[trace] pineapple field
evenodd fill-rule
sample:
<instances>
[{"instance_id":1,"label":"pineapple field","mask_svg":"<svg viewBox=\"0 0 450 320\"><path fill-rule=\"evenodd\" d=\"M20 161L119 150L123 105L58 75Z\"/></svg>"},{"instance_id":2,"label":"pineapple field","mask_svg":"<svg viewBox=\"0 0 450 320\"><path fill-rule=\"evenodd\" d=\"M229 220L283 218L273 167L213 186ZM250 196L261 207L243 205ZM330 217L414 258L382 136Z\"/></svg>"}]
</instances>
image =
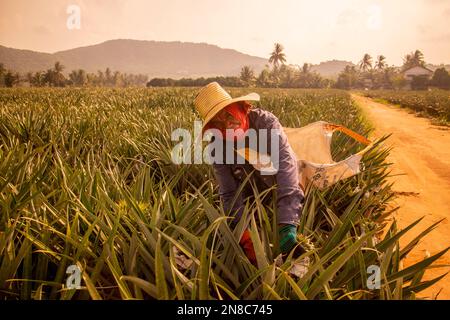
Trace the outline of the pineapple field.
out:
<instances>
[{"instance_id":1,"label":"pineapple field","mask_svg":"<svg viewBox=\"0 0 450 320\"><path fill-rule=\"evenodd\" d=\"M435 89L431 91L405 91L383 90L373 90L363 93L366 97L373 98L378 101L395 104L413 111L418 115L434 119L437 124L448 125L450 124L450 95L448 91Z\"/></svg>"},{"instance_id":2,"label":"pineapple field","mask_svg":"<svg viewBox=\"0 0 450 320\"><path fill-rule=\"evenodd\" d=\"M438 225L431 225L405 246L398 246L401 238L420 223L420 219L400 230L390 215L395 209L388 204L396 197L389 182L390 164L386 159L391 150L383 144L390 136L381 137L364 156L362 172L322 190L308 186L299 228L299 241L311 263L302 275L293 271L296 260L290 256L283 260L279 260L275 201L263 204L273 190L254 194L254 200L246 202L244 216L233 230L221 205L211 165L203 164L176 165L171 162L171 132L178 128L192 129L196 114L192 103L199 88L131 88L123 89L103 88L63 89L41 88L0 89L0 298L9 300L24 299L221 299L226 300L265 299L415 299L426 289L441 279L443 275L430 280L423 280L424 272L448 250L441 251L405 268L402 262L425 235ZM262 96L256 105L273 112L285 127L299 127L321 120L343 125L366 137L373 130L347 92L338 90L268 89L251 89ZM337 162L365 147L341 133L336 133L332 141L333 157ZM257 268L251 264L239 245L238 238L249 225L258 259ZM78 288L67 287L70 268L80 270L81 282ZM248 89L230 88L232 97L248 93ZM374 273L377 277L376 286L371 286Z\"/></svg>"}]
</instances>

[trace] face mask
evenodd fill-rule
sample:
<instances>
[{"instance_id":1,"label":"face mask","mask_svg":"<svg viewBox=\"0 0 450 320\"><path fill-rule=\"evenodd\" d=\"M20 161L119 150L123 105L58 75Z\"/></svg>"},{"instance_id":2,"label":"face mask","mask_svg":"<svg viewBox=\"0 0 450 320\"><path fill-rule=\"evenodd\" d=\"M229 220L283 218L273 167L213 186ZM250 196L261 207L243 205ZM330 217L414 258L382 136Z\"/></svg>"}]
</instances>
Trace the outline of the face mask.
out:
<instances>
[{"instance_id":1,"label":"face mask","mask_svg":"<svg viewBox=\"0 0 450 320\"><path fill-rule=\"evenodd\" d=\"M248 130L249 126L248 116L246 112L242 106L238 103L231 103L222 110L226 112L223 117L219 118L220 121L227 125L235 121L240 123L239 126L228 129L232 135L228 136L226 134L226 128L224 127L220 128L214 125L214 121L213 121L205 127L205 130L215 128L220 130L223 137L227 140L231 140L234 136L234 140L240 140L244 138L247 130Z\"/></svg>"}]
</instances>

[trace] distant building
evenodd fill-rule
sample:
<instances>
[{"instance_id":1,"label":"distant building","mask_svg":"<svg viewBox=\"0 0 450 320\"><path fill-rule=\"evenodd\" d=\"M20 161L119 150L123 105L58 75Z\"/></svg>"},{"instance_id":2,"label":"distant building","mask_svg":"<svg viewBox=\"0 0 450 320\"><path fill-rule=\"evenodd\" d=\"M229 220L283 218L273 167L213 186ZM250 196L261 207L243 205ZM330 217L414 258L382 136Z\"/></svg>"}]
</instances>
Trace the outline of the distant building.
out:
<instances>
[{"instance_id":1,"label":"distant building","mask_svg":"<svg viewBox=\"0 0 450 320\"><path fill-rule=\"evenodd\" d=\"M404 78L409 81L413 81L411 80L416 76L425 76L429 79L432 77L433 73L433 71L425 67L420 66L416 66L403 71Z\"/></svg>"},{"instance_id":2,"label":"distant building","mask_svg":"<svg viewBox=\"0 0 450 320\"><path fill-rule=\"evenodd\" d=\"M406 81L405 85L403 89L412 89L411 85L414 78L418 77L423 78L427 78L425 79L430 80L433 75L434 71L425 67L421 66L416 66L411 68L410 68L402 72L403 76ZM424 83L424 88L426 88L426 86ZM416 86L417 88L417 83Z\"/></svg>"}]
</instances>

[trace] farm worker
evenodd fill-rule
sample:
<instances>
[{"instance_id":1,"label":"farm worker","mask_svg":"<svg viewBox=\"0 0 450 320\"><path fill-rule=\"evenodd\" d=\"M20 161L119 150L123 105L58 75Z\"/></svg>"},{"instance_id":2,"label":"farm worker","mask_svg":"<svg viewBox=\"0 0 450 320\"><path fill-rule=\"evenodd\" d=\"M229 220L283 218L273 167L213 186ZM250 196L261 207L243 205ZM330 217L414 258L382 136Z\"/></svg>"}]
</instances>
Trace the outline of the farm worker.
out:
<instances>
[{"instance_id":1,"label":"farm worker","mask_svg":"<svg viewBox=\"0 0 450 320\"><path fill-rule=\"evenodd\" d=\"M213 163L214 172L219 188L219 193L225 211L234 215L232 227L236 225L242 215L244 207L244 199L254 193L247 183L241 193L236 195L241 184L247 175L251 173L250 177L259 190L276 185L277 203L277 219L279 238L279 250L284 255L288 254L295 248L294 256L298 256L302 250L297 244L297 228L304 201L304 194L299 185L299 177L296 157L289 144L277 117L268 111L250 105L247 101L259 101L259 94L253 93L233 99L217 82L212 82L202 88L195 97L194 104L203 121L203 132L209 129L216 129L220 131L224 144L230 143L235 145L236 141L246 137L242 134L237 134L230 139L226 134L226 129L232 129L236 133L246 132L251 128L257 131L261 129L278 129L280 133L277 137L278 143L279 164L277 172L272 175L263 175L247 162L243 164ZM240 239L240 244L252 264L256 265L255 251L247 228Z\"/></svg>"}]
</instances>

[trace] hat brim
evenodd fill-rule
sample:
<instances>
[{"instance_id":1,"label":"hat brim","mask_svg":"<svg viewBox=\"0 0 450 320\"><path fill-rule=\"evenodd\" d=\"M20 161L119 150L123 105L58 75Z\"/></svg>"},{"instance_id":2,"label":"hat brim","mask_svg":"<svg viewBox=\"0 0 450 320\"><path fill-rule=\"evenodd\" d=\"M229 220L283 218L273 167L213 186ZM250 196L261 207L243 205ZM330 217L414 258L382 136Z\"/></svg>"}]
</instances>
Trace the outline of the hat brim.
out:
<instances>
[{"instance_id":1,"label":"hat brim","mask_svg":"<svg viewBox=\"0 0 450 320\"><path fill-rule=\"evenodd\" d=\"M203 124L202 130L206 129L205 128L205 127L214 116L227 106L235 102L242 101L260 101L260 97L259 94L255 93L250 93L250 94L243 96L226 100L219 103L212 108L205 118Z\"/></svg>"}]
</instances>

